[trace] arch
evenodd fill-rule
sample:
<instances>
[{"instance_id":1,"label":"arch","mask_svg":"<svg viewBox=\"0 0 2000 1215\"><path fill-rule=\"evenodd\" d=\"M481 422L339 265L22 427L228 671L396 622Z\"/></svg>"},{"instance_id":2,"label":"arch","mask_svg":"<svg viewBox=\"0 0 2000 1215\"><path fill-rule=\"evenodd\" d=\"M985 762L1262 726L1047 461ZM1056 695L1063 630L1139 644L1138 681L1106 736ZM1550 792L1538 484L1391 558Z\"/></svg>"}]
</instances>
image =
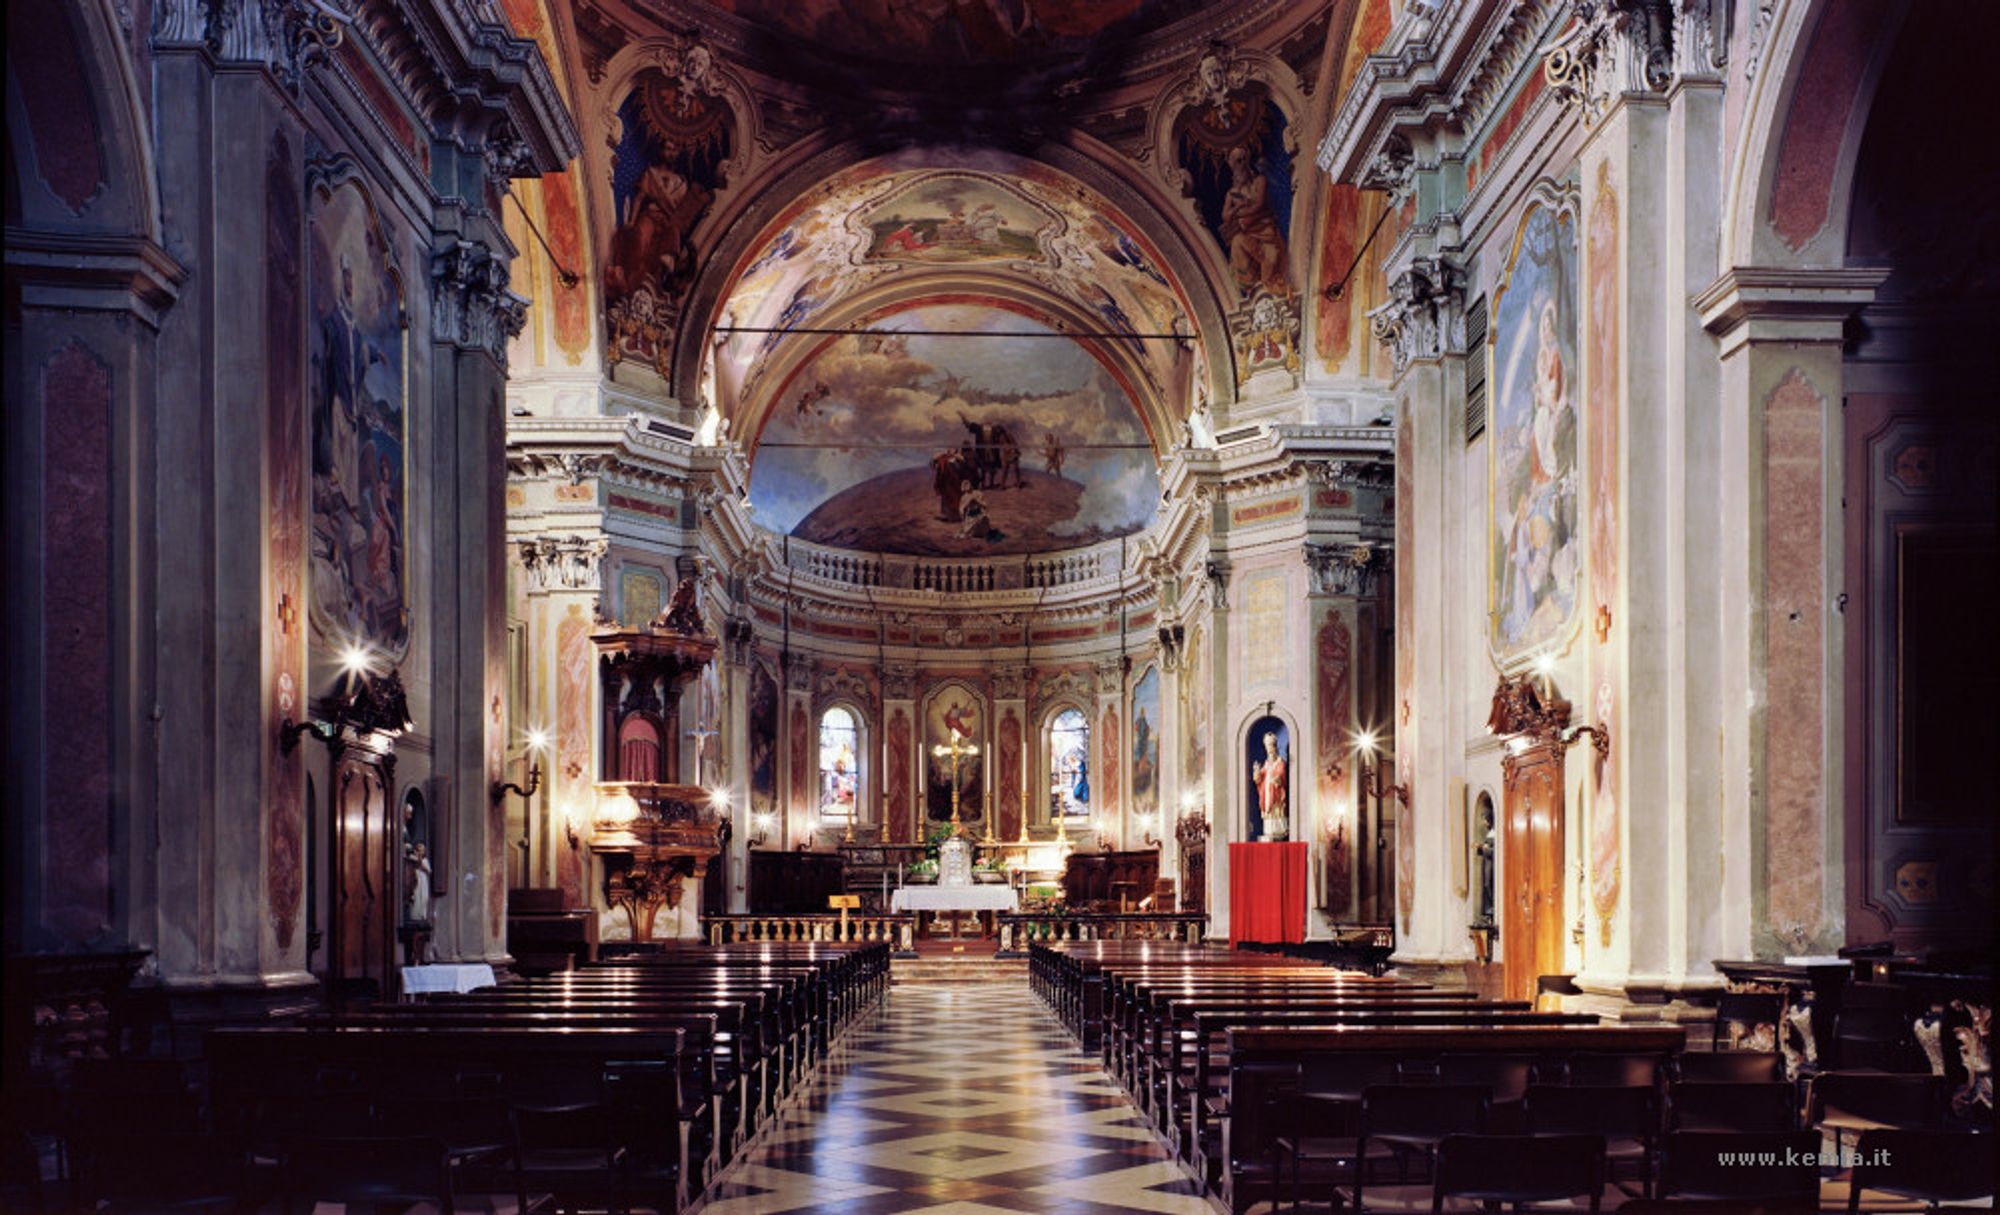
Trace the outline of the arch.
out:
<instances>
[{"instance_id":1,"label":"arch","mask_svg":"<svg viewBox=\"0 0 2000 1215\"><path fill-rule=\"evenodd\" d=\"M800 148L793 159L759 174L755 190L732 191L739 208L727 216L711 215L718 243L707 249L675 337L670 389L682 401L700 400L714 353L707 340L724 317L738 283L789 226L831 195L934 160L932 167L943 166L952 151L920 147L885 156L862 143L851 142ZM1158 259L1186 321L1199 375L1188 394L1226 403L1234 400L1234 379L1224 309L1214 268L1204 262L1195 234L1148 179L1135 180L1117 168L1120 157L1087 141L1077 147L1043 147L1026 156L1006 155L1004 172L1024 171L1048 176L1065 190L1084 196L1095 193L1098 212L1145 244ZM1007 274L981 276L989 285ZM770 205L757 205L763 198L784 200ZM1159 232L1171 233L1172 240L1155 239Z\"/></svg>"},{"instance_id":2,"label":"arch","mask_svg":"<svg viewBox=\"0 0 2000 1215\"><path fill-rule=\"evenodd\" d=\"M1299 805L1299 748L1303 739L1295 713L1272 702L1266 702L1245 712L1235 733L1235 743L1230 763L1237 773L1231 782L1234 791L1231 796L1232 839L1253 840L1264 838L1260 827L1263 816L1256 791L1252 765L1266 754L1263 736L1274 722L1280 731L1276 744L1285 767L1285 800L1288 838L1298 838L1300 834L1297 812Z\"/></svg>"},{"instance_id":3,"label":"arch","mask_svg":"<svg viewBox=\"0 0 2000 1215\"><path fill-rule=\"evenodd\" d=\"M1880 77L1894 49L1908 6L1871 4L1863 0L1780 0L1782 7L1773 17L1740 124L1727 186L1719 270L1737 267L1842 267L1860 143Z\"/></svg>"},{"instance_id":4,"label":"arch","mask_svg":"<svg viewBox=\"0 0 2000 1215\"><path fill-rule=\"evenodd\" d=\"M127 235L160 241L157 181L142 88L116 13L108 0L80 0L76 3L9 5L7 97L9 147L15 173L9 184L7 224L64 231Z\"/></svg>"}]
</instances>

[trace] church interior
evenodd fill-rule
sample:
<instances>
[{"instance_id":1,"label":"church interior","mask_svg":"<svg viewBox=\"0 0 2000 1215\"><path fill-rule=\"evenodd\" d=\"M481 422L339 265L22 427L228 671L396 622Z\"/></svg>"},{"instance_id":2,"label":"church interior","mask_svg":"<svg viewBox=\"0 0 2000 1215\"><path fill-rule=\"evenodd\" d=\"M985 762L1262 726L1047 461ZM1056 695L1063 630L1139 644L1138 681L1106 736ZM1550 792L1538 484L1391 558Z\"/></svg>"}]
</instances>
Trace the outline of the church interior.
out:
<instances>
[{"instance_id":1,"label":"church interior","mask_svg":"<svg viewBox=\"0 0 2000 1215\"><path fill-rule=\"evenodd\" d=\"M6 8L4 549L25 563L5 598L5 1210L935 1212L939 1215L1441 1210L1906 1211L1993 1206L1994 795L1979 756L2000 731L2000 456L1990 354L2000 318L2000 144L1956 138L1981 111L2000 12L1984 0L17 0Z\"/></svg>"}]
</instances>

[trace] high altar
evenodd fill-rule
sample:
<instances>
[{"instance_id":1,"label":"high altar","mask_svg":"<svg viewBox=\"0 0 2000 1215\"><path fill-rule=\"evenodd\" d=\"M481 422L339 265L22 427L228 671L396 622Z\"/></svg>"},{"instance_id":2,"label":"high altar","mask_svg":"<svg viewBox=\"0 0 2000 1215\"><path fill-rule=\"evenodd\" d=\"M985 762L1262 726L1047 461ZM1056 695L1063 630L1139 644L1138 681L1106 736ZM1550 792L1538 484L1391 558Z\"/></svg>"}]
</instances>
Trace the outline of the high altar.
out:
<instances>
[{"instance_id":1,"label":"high altar","mask_svg":"<svg viewBox=\"0 0 2000 1215\"><path fill-rule=\"evenodd\" d=\"M952 836L939 846L939 877L935 886L904 886L893 893L891 907L896 912L943 912L953 914L954 936L957 928L956 914L968 912L979 913L1018 911L1018 898L1012 887L1002 884L977 884L973 876L973 846L964 836Z\"/></svg>"}]
</instances>

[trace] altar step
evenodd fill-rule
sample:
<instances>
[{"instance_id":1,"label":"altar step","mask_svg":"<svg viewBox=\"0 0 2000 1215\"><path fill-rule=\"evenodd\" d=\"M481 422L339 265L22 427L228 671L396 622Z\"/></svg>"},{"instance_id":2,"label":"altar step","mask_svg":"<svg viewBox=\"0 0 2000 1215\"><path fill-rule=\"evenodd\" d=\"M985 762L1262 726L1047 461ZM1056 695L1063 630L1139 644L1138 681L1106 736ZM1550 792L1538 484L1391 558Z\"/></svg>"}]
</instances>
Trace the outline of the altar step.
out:
<instances>
[{"instance_id":1,"label":"altar step","mask_svg":"<svg viewBox=\"0 0 2000 1215\"><path fill-rule=\"evenodd\" d=\"M949 984L1025 980L1028 972L1026 958L996 958L990 951L990 945L983 949L974 944L965 954L929 954L915 958L899 957L892 959L891 983Z\"/></svg>"}]
</instances>

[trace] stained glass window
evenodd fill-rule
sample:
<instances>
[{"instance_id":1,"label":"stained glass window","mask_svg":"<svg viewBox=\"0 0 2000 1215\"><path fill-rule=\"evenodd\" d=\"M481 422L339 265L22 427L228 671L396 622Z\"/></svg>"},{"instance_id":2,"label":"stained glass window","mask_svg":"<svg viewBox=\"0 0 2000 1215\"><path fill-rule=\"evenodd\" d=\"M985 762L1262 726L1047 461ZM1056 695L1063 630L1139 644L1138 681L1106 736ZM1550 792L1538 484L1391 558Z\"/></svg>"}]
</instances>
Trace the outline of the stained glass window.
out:
<instances>
[{"instance_id":1,"label":"stained glass window","mask_svg":"<svg viewBox=\"0 0 2000 1215\"><path fill-rule=\"evenodd\" d=\"M854 815L858 791L858 728L852 713L845 708L833 707L822 715L819 730L820 819L846 820Z\"/></svg>"},{"instance_id":2,"label":"stained glass window","mask_svg":"<svg viewBox=\"0 0 2000 1215\"><path fill-rule=\"evenodd\" d=\"M1067 709L1053 717L1049 730L1050 813L1072 819L1087 818L1090 812L1089 764L1090 748L1090 728L1087 720L1079 710Z\"/></svg>"}]
</instances>

